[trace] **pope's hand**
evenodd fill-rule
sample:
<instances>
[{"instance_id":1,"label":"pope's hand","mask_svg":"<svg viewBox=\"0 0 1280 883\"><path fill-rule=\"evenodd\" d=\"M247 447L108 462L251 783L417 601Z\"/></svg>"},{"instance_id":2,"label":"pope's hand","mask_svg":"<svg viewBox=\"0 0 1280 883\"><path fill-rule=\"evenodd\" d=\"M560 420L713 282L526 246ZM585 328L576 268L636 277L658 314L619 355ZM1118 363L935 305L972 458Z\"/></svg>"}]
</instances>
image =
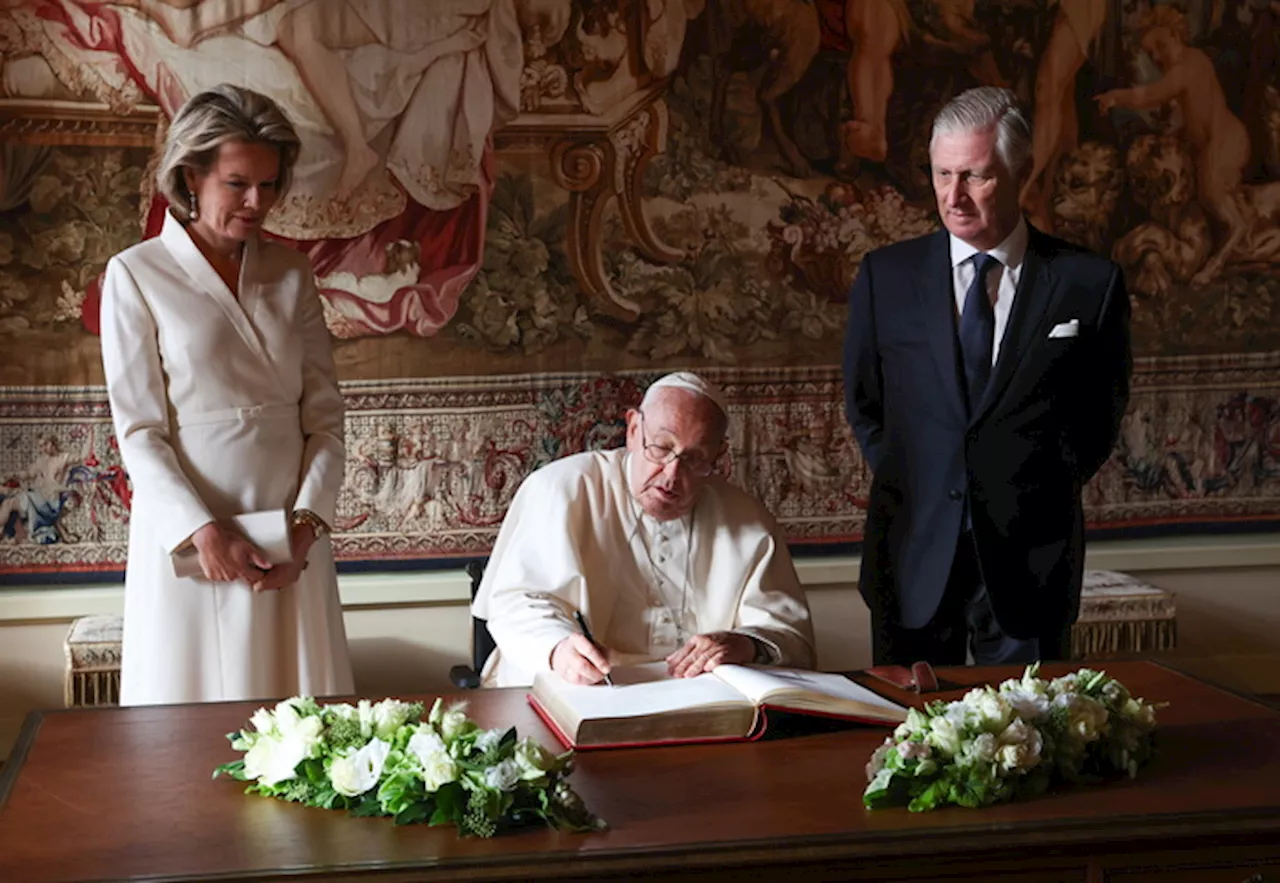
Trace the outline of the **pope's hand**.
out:
<instances>
[{"instance_id":1,"label":"pope's hand","mask_svg":"<svg viewBox=\"0 0 1280 883\"><path fill-rule=\"evenodd\" d=\"M551 655L551 668L569 683L586 685L601 683L611 667L602 650L581 634L573 634L561 640L556 646Z\"/></svg>"},{"instance_id":2,"label":"pope's hand","mask_svg":"<svg viewBox=\"0 0 1280 883\"><path fill-rule=\"evenodd\" d=\"M260 580L264 571L270 569L270 563L266 556L246 539L233 531L225 531L215 522L209 522L197 530L190 539L197 550L201 567L205 577L211 581L224 582L243 580L251 584Z\"/></svg>"},{"instance_id":3,"label":"pope's hand","mask_svg":"<svg viewBox=\"0 0 1280 883\"><path fill-rule=\"evenodd\" d=\"M753 661L756 651L755 644L749 636L723 631L696 635L682 647L668 656L666 660L670 675L677 677L693 677L710 671L720 664L745 664Z\"/></svg>"}]
</instances>

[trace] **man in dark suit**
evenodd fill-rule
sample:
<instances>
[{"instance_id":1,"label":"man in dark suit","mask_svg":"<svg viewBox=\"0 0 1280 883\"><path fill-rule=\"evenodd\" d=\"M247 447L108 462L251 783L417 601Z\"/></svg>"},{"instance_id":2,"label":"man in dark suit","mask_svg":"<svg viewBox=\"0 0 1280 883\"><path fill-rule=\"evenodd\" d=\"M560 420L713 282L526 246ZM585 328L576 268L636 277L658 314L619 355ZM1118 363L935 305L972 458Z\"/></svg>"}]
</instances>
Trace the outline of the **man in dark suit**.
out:
<instances>
[{"instance_id":1,"label":"man in dark suit","mask_svg":"<svg viewBox=\"0 0 1280 883\"><path fill-rule=\"evenodd\" d=\"M871 611L875 662L964 664L968 651L979 664L1066 658L1078 608L1084 560L1081 488L1108 458L1127 404L1131 369L1128 298L1119 267L1102 257L1032 229L1021 215L1017 197L1030 164L1031 127L1009 90L983 86L955 97L935 118L930 147L933 186L945 230L866 254L851 292L844 364L847 415L874 478L865 527L860 589Z\"/></svg>"}]
</instances>

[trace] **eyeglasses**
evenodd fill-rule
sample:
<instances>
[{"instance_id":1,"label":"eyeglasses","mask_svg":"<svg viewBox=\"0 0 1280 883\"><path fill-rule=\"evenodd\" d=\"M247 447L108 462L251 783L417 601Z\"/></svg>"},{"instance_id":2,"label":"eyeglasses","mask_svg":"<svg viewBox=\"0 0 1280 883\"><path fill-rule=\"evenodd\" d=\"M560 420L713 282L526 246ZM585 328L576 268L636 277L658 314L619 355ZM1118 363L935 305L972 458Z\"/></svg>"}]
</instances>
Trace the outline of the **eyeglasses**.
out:
<instances>
[{"instance_id":1,"label":"eyeglasses","mask_svg":"<svg viewBox=\"0 0 1280 883\"><path fill-rule=\"evenodd\" d=\"M714 471L716 458L709 459L701 455L684 451L678 452L670 446L648 443L645 428L643 411L638 411L641 423L642 447L645 458L655 464L665 466L676 460L680 461L686 470L696 477L707 477Z\"/></svg>"}]
</instances>

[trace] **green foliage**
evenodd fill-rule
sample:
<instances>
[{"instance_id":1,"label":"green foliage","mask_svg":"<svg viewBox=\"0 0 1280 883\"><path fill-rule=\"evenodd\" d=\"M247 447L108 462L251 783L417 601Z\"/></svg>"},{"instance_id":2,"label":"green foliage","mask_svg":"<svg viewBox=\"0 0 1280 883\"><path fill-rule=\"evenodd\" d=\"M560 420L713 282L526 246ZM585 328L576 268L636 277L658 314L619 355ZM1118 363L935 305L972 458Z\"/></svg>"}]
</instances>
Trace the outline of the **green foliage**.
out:
<instances>
[{"instance_id":1,"label":"green foliage","mask_svg":"<svg viewBox=\"0 0 1280 883\"><path fill-rule=\"evenodd\" d=\"M244 767L244 763L243 758L217 766L213 773L212 778L216 779L220 775L226 775L232 778L243 781L245 777L243 773Z\"/></svg>"},{"instance_id":2,"label":"green foliage","mask_svg":"<svg viewBox=\"0 0 1280 883\"><path fill-rule=\"evenodd\" d=\"M1122 684L1101 672L1085 669L1049 682L1037 677L1038 666L1030 666L1022 678L1006 681L997 689L988 686L974 689L958 702L929 702L923 711L914 710L875 753L868 764L864 804L870 810L903 805L915 813L949 805L979 807L1043 793L1054 781L1089 782L1117 775L1134 776L1154 751L1155 706L1133 698Z\"/></svg>"},{"instance_id":3,"label":"green foliage","mask_svg":"<svg viewBox=\"0 0 1280 883\"><path fill-rule=\"evenodd\" d=\"M102 270L110 257L139 240L138 207L140 183L146 163L146 150L79 147L26 150L26 159L32 163L22 176L30 181L24 204L0 213L0 334L59 330L79 321L86 290Z\"/></svg>"},{"instance_id":4,"label":"green foliage","mask_svg":"<svg viewBox=\"0 0 1280 883\"><path fill-rule=\"evenodd\" d=\"M367 741L362 735L358 721L345 718L338 718L329 724L326 738L336 752L350 748L358 748Z\"/></svg>"},{"instance_id":5,"label":"green foliage","mask_svg":"<svg viewBox=\"0 0 1280 883\"><path fill-rule=\"evenodd\" d=\"M568 211L564 204L540 215L536 213L532 177L504 174L498 178L490 203L482 270L463 293L457 332L462 338L484 343L498 350L518 346L527 354L535 354L570 335L587 339L593 332L588 309L580 294L563 247Z\"/></svg>"},{"instance_id":6,"label":"green foliage","mask_svg":"<svg viewBox=\"0 0 1280 883\"><path fill-rule=\"evenodd\" d=\"M245 757L219 766L214 773L249 782L246 792L328 809L341 809L356 817L389 816L395 824L453 824L461 834L489 837L504 829L526 824L545 824L569 831L601 830L605 824L589 812L564 779L571 770L571 755L553 755L531 740L520 740L514 728L483 730L467 717L460 707L446 708L438 699L425 721L423 704L390 700L321 706L309 697L296 697L253 714L252 728L228 735L234 748L245 753Z\"/></svg>"}]
</instances>

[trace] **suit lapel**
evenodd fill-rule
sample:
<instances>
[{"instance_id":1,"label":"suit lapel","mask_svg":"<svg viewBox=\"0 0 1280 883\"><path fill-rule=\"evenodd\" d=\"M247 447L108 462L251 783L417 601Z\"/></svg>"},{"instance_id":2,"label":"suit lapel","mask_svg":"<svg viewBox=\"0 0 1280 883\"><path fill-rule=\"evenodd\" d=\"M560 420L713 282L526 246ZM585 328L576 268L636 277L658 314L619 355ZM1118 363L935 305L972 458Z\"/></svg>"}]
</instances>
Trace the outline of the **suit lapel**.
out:
<instances>
[{"instance_id":1,"label":"suit lapel","mask_svg":"<svg viewBox=\"0 0 1280 883\"><path fill-rule=\"evenodd\" d=\"M182 225L167 212L160 236L162 242L180 267L200 291L206 293L217 305L254 355L266 366L272 365L264 346L248 315L249 303L239 303L228 287L201 252ZM249 243L242 263L241 278L241 297L256 298L252 281L252 268L256 253L255 243Z\"/></svg>"},{"instance_id":2,"label":"suit lapel","mask_svg":"<svg viewBox=\"0 0 1280 883\"><path fill-rule=\"evenodd\" d=\"M1044 316L1055 296L1056 281L1050 271L1049 251L1043 237L1036 229L1029 226L1027 250L1014 301L997 360L982 400L981 407L974 410L970 425L975 423L991 410L1009 385L1030 348L1034 344Z\"/></svg>"},{"instance_id":3,"label":"suit lapel","mask_svg":"<svg viewBox=\"0 0 1280 883\"><path fill-rule=\"evenodd\" d=\"M918 301L918 314L922 319L927 339L927 344L940 378L943 395L963 420L967 412L965 396L959 381L958 346L950 253L950 240L947 232L943 229L931 239L926 260L916 273L915 290Z\"/></svg>"}]
</instances>

